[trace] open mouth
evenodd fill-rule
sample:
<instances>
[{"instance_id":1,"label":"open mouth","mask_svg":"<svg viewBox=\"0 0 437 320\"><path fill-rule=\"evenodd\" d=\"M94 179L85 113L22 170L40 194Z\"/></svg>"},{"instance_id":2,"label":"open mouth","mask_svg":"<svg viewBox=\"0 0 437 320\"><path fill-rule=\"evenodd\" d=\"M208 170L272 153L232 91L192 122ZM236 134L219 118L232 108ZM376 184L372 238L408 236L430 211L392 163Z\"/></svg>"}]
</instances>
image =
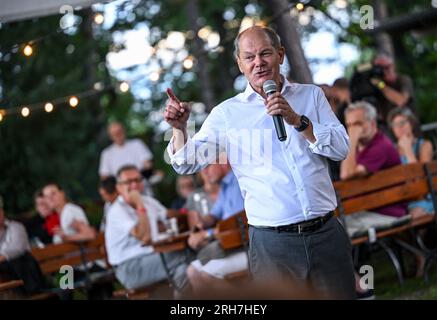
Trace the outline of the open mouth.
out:
<instances>
[{"instance_id":1,"label":"open mouth","mask_svg":"<svg viewBox=\"0 0 437 320\"><path fill-rule=\"evenodd\" d=\"M256 75L258 77L262 77L268 75L270 72L268 70L264 70L262 71L256 72L255 76Z\"/></svg>"}]
</instances>

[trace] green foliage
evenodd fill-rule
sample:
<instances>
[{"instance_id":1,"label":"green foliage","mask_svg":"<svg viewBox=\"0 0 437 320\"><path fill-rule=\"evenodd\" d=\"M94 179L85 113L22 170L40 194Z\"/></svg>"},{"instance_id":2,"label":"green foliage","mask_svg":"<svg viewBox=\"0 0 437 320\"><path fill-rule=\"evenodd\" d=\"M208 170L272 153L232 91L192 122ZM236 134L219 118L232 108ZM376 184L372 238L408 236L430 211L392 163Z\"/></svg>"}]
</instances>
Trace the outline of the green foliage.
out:
<instances>
[{"instance_id":1,"label":"green foliage","mask_svg":"<svg viewBox=\"0 0 437 320\"><path fill-rule=\"evenodd\" d=\"M99 100L106 100L107 109L130 101L119 101L109 92L104 92L99 96L93 96L81 99L77 108L73 109L64 104L55 104L55 109L50 115L41 110L36 111L26 118L16 115L7 115L0 125L0 194L4 196L6 212L13 214L30 210L33 205L32 194L50 180L60 183L74 201L90 198L97 198L97 178L98 156L104 142L101 136L105 129L104 116ZM103 39L93 39L86 34L83 23L74 34L55 33L34 44L34 54L30 57L25 57L20 53L7 52L13 44L41 37L56 30L59 25L59 16L52 16L44 18L5 25L0 29L0 38L2 57L0 61L1 108L7 109L74 94L92 89L95 80L109 83L110 78L106 70L97 70L98 63L105 60L109 43ZM94 67L97 77L91 76Z\"/></svg>"}]
</instances>

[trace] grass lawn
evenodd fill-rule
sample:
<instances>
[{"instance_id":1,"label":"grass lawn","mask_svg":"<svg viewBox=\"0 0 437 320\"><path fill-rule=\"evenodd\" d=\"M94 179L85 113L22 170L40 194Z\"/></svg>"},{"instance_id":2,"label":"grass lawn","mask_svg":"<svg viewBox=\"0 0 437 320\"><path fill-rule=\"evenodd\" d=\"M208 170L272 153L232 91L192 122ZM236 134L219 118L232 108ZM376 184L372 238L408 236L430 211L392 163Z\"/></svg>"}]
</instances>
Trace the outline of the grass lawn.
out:
<instances>
[{"instance_id":1,"label":"grass lawn","mask_svg":"<svg viewBox=\"0 0 437 320\"><path fill-rule=\"evenodd\" d=\"M401 287L397 278L394 266L391 263L386 254L382 251L373 253L366 263L372 266L374 271L374 287L376 299L390 300L394 299L417 300L430 300L437 299L437 261L432 263L429 273L429 283L425 284L423 277L419 278L415 278L415 259L409 254L404 252L404 265L407 273L404 277L404 283Z\"/></svg>"}]
</instances>

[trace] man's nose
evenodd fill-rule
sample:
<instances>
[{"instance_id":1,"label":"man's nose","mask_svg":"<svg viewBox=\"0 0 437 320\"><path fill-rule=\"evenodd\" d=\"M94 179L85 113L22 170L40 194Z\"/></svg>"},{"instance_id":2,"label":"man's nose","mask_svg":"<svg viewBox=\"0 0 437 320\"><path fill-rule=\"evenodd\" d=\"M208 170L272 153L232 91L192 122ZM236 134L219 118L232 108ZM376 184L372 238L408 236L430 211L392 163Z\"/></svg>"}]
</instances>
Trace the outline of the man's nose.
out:
<instances>
[{"instance_id":1,"label":"man's nose","mask_svg":"<svg viewBox=\"0 0 437 320\"><path fill-rule=\"evenodd\" d=\"M263 66L265 62L264 60L263 60L261 55L256 55L255 58L254 63L255 61L255 66L260 67L258 66Z\"/></svg>"}]
</instances>

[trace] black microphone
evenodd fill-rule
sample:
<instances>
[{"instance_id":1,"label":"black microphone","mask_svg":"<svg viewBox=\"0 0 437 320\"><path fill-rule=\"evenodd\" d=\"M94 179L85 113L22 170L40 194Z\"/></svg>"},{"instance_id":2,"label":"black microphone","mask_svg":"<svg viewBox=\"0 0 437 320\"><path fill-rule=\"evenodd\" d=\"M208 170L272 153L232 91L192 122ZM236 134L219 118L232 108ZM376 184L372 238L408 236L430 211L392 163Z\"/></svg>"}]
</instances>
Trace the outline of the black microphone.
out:
<instances>
[{"instance_id":1,"label":"black microphone","mask_svg":"<svg viewBox=\"0 0 437 320\"><path fill-rule=\"evenodd\" d=\"M281 141L285 141L287 138L287 136L282 115L273 115L273 119L278 139ZM276 84L274 80L268 80L264 82L263 86L263 90L267 96L267 97L275 93L277 90Z\"/></svg>"}]
</instances>

